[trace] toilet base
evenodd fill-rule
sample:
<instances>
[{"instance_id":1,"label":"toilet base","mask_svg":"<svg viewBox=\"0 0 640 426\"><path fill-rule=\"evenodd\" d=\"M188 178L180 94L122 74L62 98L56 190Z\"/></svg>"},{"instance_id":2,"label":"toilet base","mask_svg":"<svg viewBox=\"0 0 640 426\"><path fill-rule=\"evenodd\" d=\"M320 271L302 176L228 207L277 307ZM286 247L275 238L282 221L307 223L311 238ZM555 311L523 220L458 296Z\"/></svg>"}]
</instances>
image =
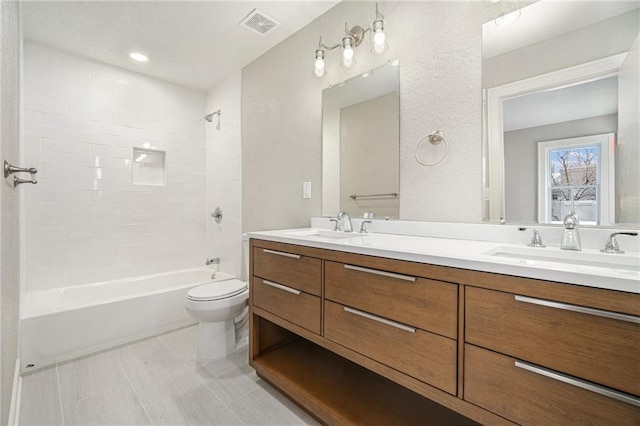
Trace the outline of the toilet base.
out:
<instances>
[{"instance_id":1,"label":"toilet base","mask_svg":"<svg viewBox=\"0 0 640 426\"><path fill-rule=\"evenodd\" d=\"M236 348L235 326L233 318L228 320L217 322L199 322L199 335L198 346L195 358L198 360L215 360L224 358L230 353L235 352Z\"/></svg>"}]
</instances>

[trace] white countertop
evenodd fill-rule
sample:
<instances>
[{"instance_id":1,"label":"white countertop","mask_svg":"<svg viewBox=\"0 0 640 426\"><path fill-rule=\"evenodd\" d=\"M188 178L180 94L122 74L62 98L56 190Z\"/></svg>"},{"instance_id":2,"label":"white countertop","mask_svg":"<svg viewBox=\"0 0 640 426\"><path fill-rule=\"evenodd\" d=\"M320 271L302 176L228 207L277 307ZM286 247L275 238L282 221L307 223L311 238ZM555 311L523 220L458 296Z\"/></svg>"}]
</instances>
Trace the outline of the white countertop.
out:
<instances>
[{"instance_id":1,"label":"white countertop","mask_svg":"<svg viewBox=\"0 0 640 426\"><path fill-rule=\"evenodd\" d=\"M523 244L517 244L457 239L375 233L363 234L353 233L347 236L342 232L309 228L254 232L249 232L247 237L258 239L395 259L538 279L640 294L640 257L639 253L621 254L610 254L602 253L597 250L586 250L575 252L561 250L557 247L531 248Z\"/></svg>"}]
</instances>

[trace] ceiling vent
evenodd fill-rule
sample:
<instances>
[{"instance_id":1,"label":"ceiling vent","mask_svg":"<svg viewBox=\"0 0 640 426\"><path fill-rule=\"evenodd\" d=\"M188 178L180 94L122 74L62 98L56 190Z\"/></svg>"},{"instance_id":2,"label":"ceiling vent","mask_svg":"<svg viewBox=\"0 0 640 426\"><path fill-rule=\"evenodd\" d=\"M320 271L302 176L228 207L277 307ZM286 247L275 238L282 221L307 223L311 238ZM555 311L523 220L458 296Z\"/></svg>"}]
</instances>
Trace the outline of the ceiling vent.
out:
<instances>
[{"instance_id":1,"label":"ceiling vent","mask_svg":"<svg viewBox=\"0 0 640 426\"><path fill-rule=\"evenodd\" d=\"M268 34L281 25L281 23L272 17L260 10L256 8L247 15L240 23L240 25L249 30L258 34L263 37L267 36Z\"/></svg>"}]
</instances>

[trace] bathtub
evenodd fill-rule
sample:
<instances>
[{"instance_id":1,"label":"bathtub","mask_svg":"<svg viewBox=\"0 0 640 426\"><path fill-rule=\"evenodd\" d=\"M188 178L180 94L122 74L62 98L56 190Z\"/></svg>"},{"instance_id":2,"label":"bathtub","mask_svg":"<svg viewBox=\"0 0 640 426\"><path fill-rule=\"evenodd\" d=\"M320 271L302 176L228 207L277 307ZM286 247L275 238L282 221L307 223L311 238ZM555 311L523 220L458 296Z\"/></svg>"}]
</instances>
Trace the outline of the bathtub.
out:
<instances>
[{"instance_id":1,"label":"bathtub","mask_svg":"<svg viewBox=\"0 0 640 426\"><path fill-rule=\"evenodd\" d=\"M46 290L27 292L21 309L21 372L29 371L177 328L196 323L185 311L184 304L188 290L192 287L210 282L224 281L236 277L217 271L215 279L211 279L212 271L206 268L195 268L120 280Z\"/></svg>"}]
</instances>

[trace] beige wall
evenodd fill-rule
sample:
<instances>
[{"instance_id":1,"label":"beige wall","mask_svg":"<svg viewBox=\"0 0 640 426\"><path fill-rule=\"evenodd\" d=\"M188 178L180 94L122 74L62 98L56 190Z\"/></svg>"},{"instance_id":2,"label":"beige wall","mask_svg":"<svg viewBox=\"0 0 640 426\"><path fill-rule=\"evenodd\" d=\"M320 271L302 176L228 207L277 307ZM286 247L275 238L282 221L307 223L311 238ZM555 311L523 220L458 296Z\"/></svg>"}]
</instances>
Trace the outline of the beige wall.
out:
<instances>
[{"instance_id":1,"label":"beige wall","mask_svg":"<svg viewBox=\"0 0 640 426\"><path fill-rule=\"evenodd\" d=\"M0 186L0 361L0 424L7 424L15 366L17 355L18 331L19 258L19 237L18 194L21 189L14 189L10 179L2 179ZM20 165L18 146L19 134L19 59L18 6L17 2L1 1L0 6L0 62L2 66L0 72L0 162L4 160Z\"/></svg>"},{"instance_id":2,"label":"beige wall","mask_svg":"<svg viewBox=\"0 0 640 426\"><path fill-rule=\"evenodd\" d=\"M372 198L364 197L353 200L351 194L363 195L392 193L397 191L399 173L398 142L398 94L395 92L341 109L340 121L340 206L354 217L361 217L364 212L373 211L380 218L398 218L398 199L386 197Z\"/></svg>"},{"instance_id":3,"label":"beige wall","mask_svg":"<svg viewBox=\"0 0 640 426\"><path fill-rule=\"evenodd\" d=\"M343 35L344 23L366 25L374 18L374 2L345 2L341 3L243 69L242 75L243 211L243 228L247 230L308 226L310 216L320 214L321 151L321 90L331 84L343 81L393 59L400 59L400 219L411 220L477 222L481 217L481 25L496 15L499 6L488 2L380 2L379 6L386 19L386 30L390 49L383 55L371 54L367 39L356 51L357 65L347 70L338 65L338 51L327 51L327 76L321 80L312 76L313 52L321 35L326 43L335 43ZM419 138L440 128L449 141L450 151L446 160L437 166L423 167L414 160L414 149ZM302 198L302 181L311 181L314 189L312 200Z\"/></svg>"}]
</instances>

